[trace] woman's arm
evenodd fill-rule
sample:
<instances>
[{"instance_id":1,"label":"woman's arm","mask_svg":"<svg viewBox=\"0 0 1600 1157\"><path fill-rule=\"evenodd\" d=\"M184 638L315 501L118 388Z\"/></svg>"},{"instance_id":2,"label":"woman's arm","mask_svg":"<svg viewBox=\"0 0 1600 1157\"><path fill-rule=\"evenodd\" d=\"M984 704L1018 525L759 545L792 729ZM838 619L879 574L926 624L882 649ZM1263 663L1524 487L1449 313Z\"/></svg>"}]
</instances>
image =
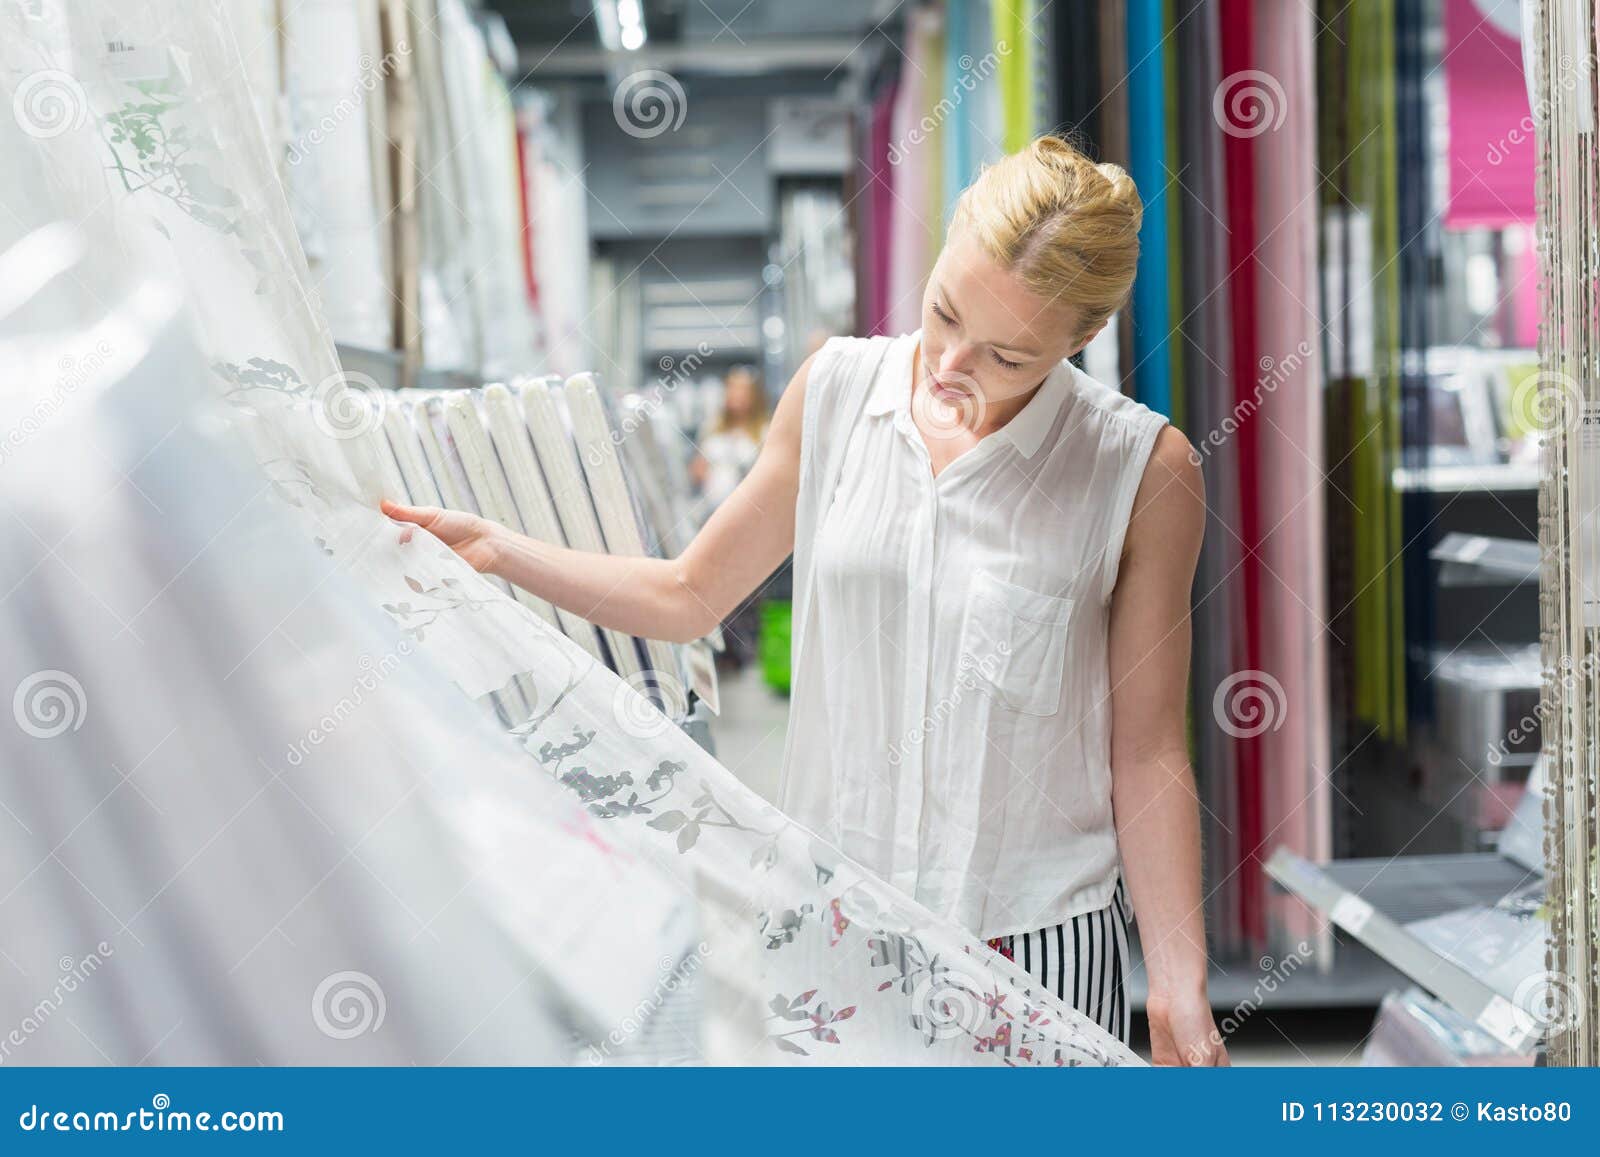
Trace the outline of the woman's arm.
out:
<instances>
[{"instance_id":1,"label":"woman's arm","mask_svg":"<svg viewBox=\"0 0 1600 1157\"><path fill-rule=\"evenodd\" d=\"M1159 1064L1204 1065L1227 1064L1226 1051L1212 1021L1207 990L1207 959L1201 897L1198 799L1186 743L1186 699L1190 654L1189 597L1205 523L1203 481L1183 435L1169 426L1161 432L1136 496L1112 600L1110 627L1113 806L1121 854L1138 925L1149 988L1147 1004L1154 1061Z\"/></svg>"},{"instance_id":2,"label":"woman's arm","mask_svg":"<svg viewBox=\"0 0 1600 1157\"><path fill-rule=\"evenodd\" d=\"M428 529L479 571L500 577L598 625L641 637L687 642L707 634L784 561L793 547L804 392L811 362L809 357L799 368L778 403L767 441L750 472L677 558L667 560L583 552L534 539L476 515L430 507L411 507L385 502L382 510L392 518Z\"/></svg>"}]
</instances>

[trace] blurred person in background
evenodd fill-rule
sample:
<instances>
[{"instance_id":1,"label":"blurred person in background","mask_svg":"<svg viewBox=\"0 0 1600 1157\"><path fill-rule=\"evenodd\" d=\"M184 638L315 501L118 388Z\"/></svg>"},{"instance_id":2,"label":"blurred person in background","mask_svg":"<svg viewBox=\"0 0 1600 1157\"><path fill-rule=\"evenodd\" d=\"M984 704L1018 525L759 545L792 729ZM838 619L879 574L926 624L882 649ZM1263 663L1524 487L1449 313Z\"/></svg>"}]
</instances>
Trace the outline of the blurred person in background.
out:
<instances>
[{"instance_id":1,"label":"blurred person in background","mask_svg":"<svg viewBox=\"0 0 1600 1157\"><path fill-rule=\"evenodd\" d=\"M701 524L732 494L756 461L770 421L770 411L760 377L752 367L740 365L730 369L725 378L722 405L717 418L708 426L690 466L691 476L701 500Z\"/></svg>"},{"instance_id":2,"label":"blurred person in background","mask_svg":"<svg viewBox=\"0 0 1600 1157\"><path fill-rule=\"evenodd\" d=\"M699 521L703 524L732 494L758 459L770 419L770 410L760 376L753 367L742 365L731 368L725 378L722 405L717 418L708 426L689 468L699 499ZM741 670L754 656L758 627L761 592L759 588L743 600L722 624L726 649L719 658L723 664Z\"/></svg>"}]
</instances>

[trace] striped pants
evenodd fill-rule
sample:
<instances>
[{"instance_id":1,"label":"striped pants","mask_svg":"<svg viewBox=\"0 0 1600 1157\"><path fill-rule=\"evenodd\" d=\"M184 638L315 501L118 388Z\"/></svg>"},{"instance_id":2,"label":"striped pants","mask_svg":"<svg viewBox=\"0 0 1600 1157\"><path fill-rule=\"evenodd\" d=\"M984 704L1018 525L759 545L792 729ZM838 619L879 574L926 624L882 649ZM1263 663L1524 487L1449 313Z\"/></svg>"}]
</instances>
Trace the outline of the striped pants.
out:
<instances>
[{"instance_id":1,"label":"striped pants","mask_svg":"<svg viewBox=\"0 0 1600 1157\"><path fill-rule=\"evenodd\" d=\"M1130 966L1128 950L1129 906L1123 881L1119 879L1110 905L1036 931L994 938L987 943L1045 985L1053 994L1126 1044L1130 1041L1131 1015L1124 986Z\"/></svg>"}]
</instances>

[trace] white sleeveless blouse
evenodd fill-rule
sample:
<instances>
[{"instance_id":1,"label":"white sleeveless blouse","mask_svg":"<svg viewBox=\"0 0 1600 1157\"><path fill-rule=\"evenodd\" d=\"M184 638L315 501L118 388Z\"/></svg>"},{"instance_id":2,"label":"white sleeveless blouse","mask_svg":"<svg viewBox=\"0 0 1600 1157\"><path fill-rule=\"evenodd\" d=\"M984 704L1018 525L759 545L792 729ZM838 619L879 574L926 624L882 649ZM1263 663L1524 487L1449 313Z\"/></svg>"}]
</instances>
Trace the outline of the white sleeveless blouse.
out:
<instances>
[{"instance_id":1,"label":"white sleeveless blouse","mask_svg":"<svg viewBox=\"0 0 1600 1157\"><path fill-rule=\"evenodd\" d=\"M778 802L785 811L936 912L986 938L1032 931L1109 904L1120 870L1111 801L1108 611L1131 506L1163 417L1062 361L1012 420L934 475L909 407L918 332L896 338L832 338L814 359L806 387L795 542L792 700Z\"/></svg>"}]
</instances>

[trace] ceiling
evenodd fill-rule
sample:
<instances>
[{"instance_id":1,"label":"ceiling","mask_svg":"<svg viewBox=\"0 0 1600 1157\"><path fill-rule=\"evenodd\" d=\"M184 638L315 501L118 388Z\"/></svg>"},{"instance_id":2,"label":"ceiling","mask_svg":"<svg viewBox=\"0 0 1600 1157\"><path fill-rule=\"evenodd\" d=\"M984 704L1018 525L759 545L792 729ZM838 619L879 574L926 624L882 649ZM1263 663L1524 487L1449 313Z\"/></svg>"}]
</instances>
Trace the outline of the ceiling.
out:
<instances>
[{"instance_id":1,"label":"ceiling","mask_svg":"<svg viewBox=\"0 0 1600 1157\"><path fill-rule=\"evenodd\" d=\"M828 0L808 3L801 0L640 0L648 40L637 56L641 60L666 58L685 71L747 71L819 67L850 52L874 36L877 27L896 27L909 0ZM606 71L625 64L632 54L604 51L594 13L595 0L483 0L483 7L502 16L523 60L544 70L574 74Z\"/></svg>"}]
</instances>

